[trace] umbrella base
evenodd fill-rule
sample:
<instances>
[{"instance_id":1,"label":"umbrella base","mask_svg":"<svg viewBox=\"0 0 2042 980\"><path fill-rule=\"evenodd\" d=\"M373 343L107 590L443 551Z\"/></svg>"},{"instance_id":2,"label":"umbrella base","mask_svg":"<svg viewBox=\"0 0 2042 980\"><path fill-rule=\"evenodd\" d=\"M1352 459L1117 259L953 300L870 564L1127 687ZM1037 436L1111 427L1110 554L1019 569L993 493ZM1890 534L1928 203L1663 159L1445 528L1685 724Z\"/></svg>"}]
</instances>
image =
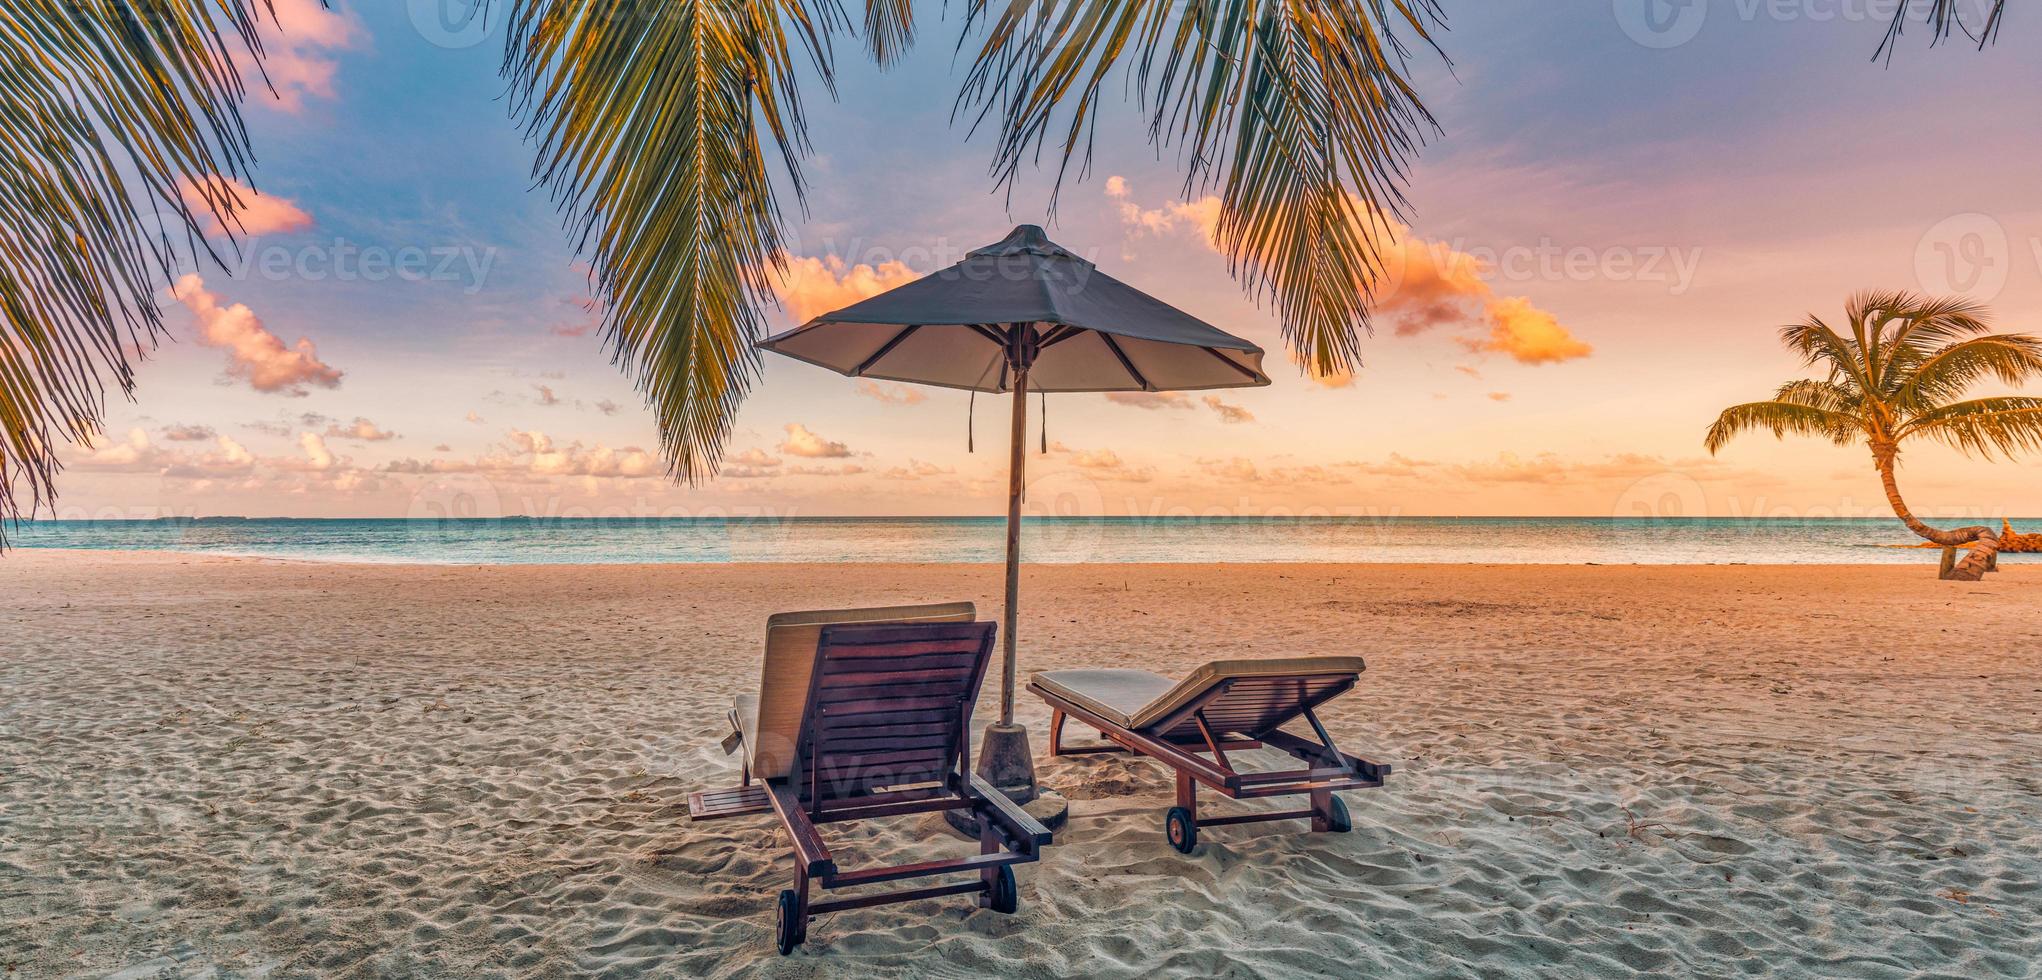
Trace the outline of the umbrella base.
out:
<instances>
[{"instance_id":1,"label":"umbrella base","mask_svg":"<svg viewBox=\"0 0 2042 980\"><path fill-rule=\"evenodd\" d=\"M979 776L1004 791L1018 803L1025 803L1034 798L1036 782L1027 728L1023 725L994 723L986 726L981 737L981 750L976 770ZM1016 795L1016 789L1026 787L1026 796Z\"/></svg>"}]
</instances>

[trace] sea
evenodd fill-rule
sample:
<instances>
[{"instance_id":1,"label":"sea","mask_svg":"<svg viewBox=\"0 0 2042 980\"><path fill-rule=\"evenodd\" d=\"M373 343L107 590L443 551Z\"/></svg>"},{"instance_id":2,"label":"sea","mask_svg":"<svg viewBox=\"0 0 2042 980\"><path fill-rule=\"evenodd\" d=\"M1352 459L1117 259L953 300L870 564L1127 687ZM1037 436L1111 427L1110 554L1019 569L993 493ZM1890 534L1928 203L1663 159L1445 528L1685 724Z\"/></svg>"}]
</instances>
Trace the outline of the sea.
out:
<instances>
[{"instance_id":1,"label":"sea","mask_svg":"<svg viewBox=\"0 0 2042 980\"><path fill-rule=\"evenodd\" d=\"M337 562L468 564L913 562L918 563L997 563L1005 553L1003 517L605 518L511 518L475 519L286 519L196 518L106 521L28 521L4 529L7 547L161 551ZM1399 517L1041 517L1023 522L1023 559L1038 563L1242 563L1777 564L1935 563L1935 552L1892 547L1917 541L1896 519L1826 519L1486 517Z\"/></svg>"}]
</instances>

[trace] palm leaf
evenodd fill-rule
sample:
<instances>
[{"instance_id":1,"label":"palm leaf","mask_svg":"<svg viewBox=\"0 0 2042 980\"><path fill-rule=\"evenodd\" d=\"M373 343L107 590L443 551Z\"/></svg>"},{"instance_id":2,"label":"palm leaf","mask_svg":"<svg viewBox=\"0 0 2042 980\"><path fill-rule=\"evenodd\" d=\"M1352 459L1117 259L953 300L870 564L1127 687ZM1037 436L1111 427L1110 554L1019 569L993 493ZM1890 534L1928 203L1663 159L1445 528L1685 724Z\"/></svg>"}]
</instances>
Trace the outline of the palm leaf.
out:
<instances>
[{"instance_id":1,"label":"palm leaf","mask_svg":"<svg viewBox=\"0 0 2042 980\"><path fill-rule=\"evenodd\" d=\"M1990 377L2008 385L2020 385L2032 378L2042 377L2042 339L2024 335L2010 334L1978 337L1927 352L1918 363L1900 375L1891 400L1898 410L1909 415L1920 415L1959 397L1973 385Z\"/></svg>"},{"instance_id":2,"label":"palm leaf","mask_svg":"<svg viewBox=\"0 0 2042 980\"><path fill-rule=\"evenodd\" d=\"M1976 19L1966 19L1967 8L1976 8L1976 0L1927 0L1922 19L1931 31L1931 44L1940 43L1958 33L1964 34L1982 50L1996 40L2007 6L2007 0L1991 0L1991 5ZM1874 55L1874 60L1890 60L1912 14L1923 5L1904 1L1896 6L1886 34Z\"/></svg>"},{"instance_id":3,"label":"palm leaf","mask_svg":"<svg viewBox=\"0 0 2042 980\"><path fill-rule=\"evenodd\" d=\"M1802 323L1781 328L1779 333L1783 344L1803 358L1804 364L1811 367L1820 365L1826 368L1833 383L1845 383L1865 392L1878 390L1866 373L1866 363L1861 349L1854 341L1844 338L1819 317L1811 316Z\"/></svg>"},{"instance_id":4,"label":"palm leaf","mask_svg":"<svg viewBox=\"0 0 2042 980\"><path fill-rule=\"evenodd\" d=\"M1976 454L1989 459L1997 455L2011 458L2018 453L2042 450L2042 397L2007 396L1979 399L1946 405L1910 420L1901 430L1902 437L1918 435L1941 442L1968 454Z\"/></svg>"},{"instance_id":5,"label":"palm leaf","mask_svg":"<svg viewBox=\"0 0 2042 980\"><path fill-rule=\"evenodd\" d=\"M683 0L653 6L632 0L513 0L505 68L514 96L514 109L539 147L534 175L560 205L577 248L590 253L593 283L605 305L604 336L615 360L631 374L657 417L665 456L674 475L691 481L714 473L738 406L759 374L754 343L765 331L761 309L771 301L771 277L782 261L781 214L763 147L769 138L797 196L803 188L799 162L808 149L795 79L797 46L827 79L830 70L828 34L836 26L834 5L797 0Z\"/></svg>"},{"instance_id":6,"label":"palm leaf","mask_svg":"<svg viewBox=\"0 0 2042 980\"><path fill-rule=\"evenodd\" d=\"M984 25L986 35L958 101L959 109L976 108L977 124L997 119L994 177L1010 189L1021 166L1037 156L1056 132L1059 191L1075 164L1079 178L1088 170L1101 92L1114 69L1125 66L1148 118L1151 142L1179 146L1186 160L1186 194L1221 186L1222 205L1216 237L1251 295L1272 297L1294 357L1319 374L1339 374L1357 367L1358 334L1369 327L1368 303L1380 268L1380 216L1402 214L1405 166L1435 123L1410 86L1401 30L1428 44L1441 15L1434 0L1009 0L971 0L967 21Z\"/></svg>"},{"instance_id":7,"label":"palm leaf","mask_svg":"<svg viewBox=\"0 0 2042 980\"><path fill-rule=\"evenodd\" d=\"M896 63L913 43L914 33L913 0L866 0L865 35L870 53L881 67L889 67Z\"/></svg>"},{"instance_id":8,"label":"palm leaf","mask_svg":"<svg viewBox=\"0 0 2042 980\"><path fill-rule=\"evenodd\" d=\"M1825 438L1838 445L1847 445L1861 436L1863 431L1857 418L1845 413L1793 402L1776 400L1743 404L1725 409L1711 426L1705 438L1705 448L1713 455L1736 436L1748 431L1771 431L1776 437L1783 438L1790 434Z\"/></svg>"},{"instance_id":9,"label":"palm leaf","mask_svg":"<svg viewBox=\"0 0 2042 980\"><path fill-rule=\"evenodd\" d=\"M205 202L228 229L236 205L222 178L245 181L251 156L238 107L245 93L229 39L259 55L258 19L268 8L253 0L10 0L0 15L0 78L8 93L0 103L0 280L0 519L17 520L53 501L60 443L88 443L102 427L107 381L129 397L135 385L131 360L155 345L163 326L154 293L188 257L206 251L198 216L176 190L185 184L219 188Z\"/></svg>"}]
</instances>

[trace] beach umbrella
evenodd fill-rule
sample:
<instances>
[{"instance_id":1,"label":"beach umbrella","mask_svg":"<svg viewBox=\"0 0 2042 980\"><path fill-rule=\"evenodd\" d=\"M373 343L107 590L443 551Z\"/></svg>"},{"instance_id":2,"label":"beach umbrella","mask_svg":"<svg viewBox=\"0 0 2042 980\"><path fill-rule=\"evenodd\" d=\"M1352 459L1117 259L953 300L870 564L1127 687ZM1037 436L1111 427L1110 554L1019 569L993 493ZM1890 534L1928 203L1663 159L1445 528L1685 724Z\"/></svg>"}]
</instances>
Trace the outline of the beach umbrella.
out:
<instances>
[{"instance_id":1,"label":"beach umbrella","mask_svg":"<svg viewBox=\"0 0 2042 980\"><path fill-rule=\"evenodd\" d=\"M1013 739L1020 730L1014 725L1020 524L1029 393L1203 390L1267 385L1262 350L1099 271L1094 264L1050 241L1040 227L1022 224L999 243L973 251L960 263L761 341L759 347L850 376L1012 395L1011 465L1006 533L1006 571L1000 723L988 732L985 759L996 757L995 732ZM1021 757L995 769L1029 766L1024 733L1018 735Z\"/></svg>"}]
</instances>

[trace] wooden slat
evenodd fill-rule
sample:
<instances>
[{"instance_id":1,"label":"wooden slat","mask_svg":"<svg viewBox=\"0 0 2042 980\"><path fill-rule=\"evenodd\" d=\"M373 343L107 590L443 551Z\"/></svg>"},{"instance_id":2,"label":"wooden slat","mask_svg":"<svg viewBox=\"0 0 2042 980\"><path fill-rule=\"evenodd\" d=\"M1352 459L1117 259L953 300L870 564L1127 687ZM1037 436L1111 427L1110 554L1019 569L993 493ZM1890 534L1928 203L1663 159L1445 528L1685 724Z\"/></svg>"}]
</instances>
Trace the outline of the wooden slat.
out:
<instances>
[{"instance_id":1,"label":"wooden slat","mask_svg":"<svg viewBox=\"0 0 2042 980\"><path fill-rule=\"evenodd\" d=\"M813 902L809 908L810 914L815 915L939 897L984 891L984 882L965 883L896 891L853 898Z\"/></svg>"},{"instance_id":2,"label":"wooden slat","mask_svg":"<svg viewBox=\"0 0 2042 980\"><path fill-rule=\"evenodd\" d=\"M890 731L882 731L876 735L860 736L848 733L832 738L827 742L831 753L850 751L855 752L877 747L889 747L903 749L946 749L955 744L955 732L949 731L924 735L899 735Z\"/></svg>"},{"instance_id":3,"label":"wooden slat","mask_svg":"<svg viewBox=\"0 0 2042 980\"><path fill-rule=\"evenodd\" d=\"M811 876L821 876L835 873L835 867L826 844L807 816L796 793L791 787L776 782L767 784L766 790L771 807L789 834L798 858Z\"/></svg>"},{"instance_id":4,"label":"wooden slat","mask_svg":"<svg viewBox=\"0 0 2042 980\"><path fill-rule=\"evenodd\" d=\"M905 765L925 766L940 763L946 759L947 752L937 749L920 749L874 752L862 754L833 751L826 751L817 756L819 768L826 773L831 770L890 767Z\"/></svg>"},{"instance_id":5,"label":"wooden slat","mask_svg":"<svg viewBox=\"0 0 2042 980\"><path fill-rule=\"evenodd\" d=\"M975 658L975 649L946 644L914 653L902 654L898 645L833 646L832 659L839 669L868 669L881 664L896 664L906 667L920 667L958 660L970 661Z\"/></svg>"},{"instance_id":6,"label":"wooden slat","mask_svg":"<svg viewBox=\"0 0 2042 980\"><path fill-rule=\"evenodd\" d=\"M824 700L816 706L828 718L840 718L851 715L946 710L954 712L960 707L960 698L942 698L864 699L853 701L832 701Z\"/></svg>"},{"instance_id":7,"label":"wooden slat","mask_svg":"<svg viewBox=\"0 0 2042 980\"><path fill-rule=\"evenodd\" d=\"M840 717L825 716L819 719L818 729L823 732L835 732L853 728L874 727L884 727L897 721L903 725L943 723L955 729L958 715L957 705L953 699L947 708L894 712L871 712L847 715Z\"/></svg>"},{"instance_id":8,"label":"wooden slat","mask_svg":"<svg viewBox=\"0 0 2042 980\"><path fill-rule=\"evenodd\" d=\"M768 812L773 808L763 787L754 785L724 790L702 791L689 794L688 805L691 821L705 821Z\"/></svg>"},{"instance_id":9,"label":"wooden slat","mask_svg":"<svg viewBox=\"0 0 2042 980\"><path fill-rule=\"evenodd\" d=\"M889 736L908 738L929 735L955 735L957 728L953 720L896 724L878 720L870 720L863 724L856 723L859 719L848 719L846 724L824 724L821 729L831 741L869 737L875 732Z\"/></svg>"},{"instance_id":10,"label":"wooden slat","mask_svg":"<svg viewBox=\"0 0 2042 980\"><path fill-rule=\"evenodd\" d=\"M836 873L822 879L822 886L830 889L881 883L909 878L960 872L975 872L997 867L1026 863L1032 859L1029 855L1010 853L996 853L903 865Z\"/></svg>"},{"instance_id":11,"label":"wooden slat","mask_svg":"<svg viewBox=\"0 0 2042 980\"><path fill-rule=\"evenodd\" d=\"M959 653L953 657L912 657L906 660L895 657L863 657L859 659L832 659L823 668L824 678L838 678L847 674L927 674L944 678L969 678L978 658L968 653Z\"/></svg>"}]
</instances>

